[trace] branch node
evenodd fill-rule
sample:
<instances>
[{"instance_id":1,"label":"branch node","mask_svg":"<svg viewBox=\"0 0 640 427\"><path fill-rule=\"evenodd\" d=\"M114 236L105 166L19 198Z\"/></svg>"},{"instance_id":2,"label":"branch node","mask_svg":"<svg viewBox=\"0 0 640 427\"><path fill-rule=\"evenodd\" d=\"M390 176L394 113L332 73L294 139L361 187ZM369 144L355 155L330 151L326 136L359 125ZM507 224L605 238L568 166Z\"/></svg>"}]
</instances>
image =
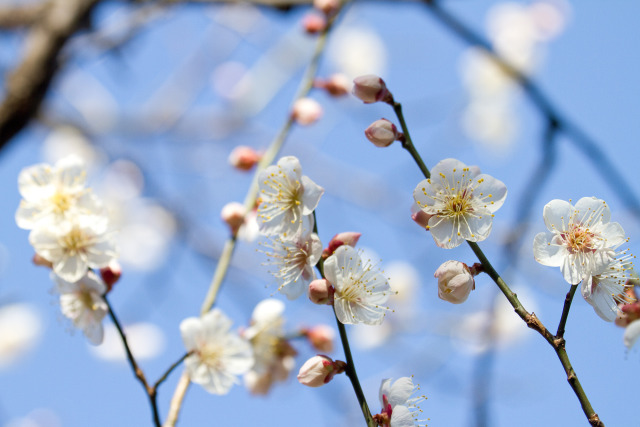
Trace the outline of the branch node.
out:
<instances>
[{"instance_id":1,"label":"branch node","mask_svg":"<svg viewBox=\"0 0 640 427\"><path fill-rule=\"evenodd\" d=\"M595 413L591 415L588 420L589 422L592 427L605 427L604 423L600 420L598 415Z\"/></svg>"}]
</instances>

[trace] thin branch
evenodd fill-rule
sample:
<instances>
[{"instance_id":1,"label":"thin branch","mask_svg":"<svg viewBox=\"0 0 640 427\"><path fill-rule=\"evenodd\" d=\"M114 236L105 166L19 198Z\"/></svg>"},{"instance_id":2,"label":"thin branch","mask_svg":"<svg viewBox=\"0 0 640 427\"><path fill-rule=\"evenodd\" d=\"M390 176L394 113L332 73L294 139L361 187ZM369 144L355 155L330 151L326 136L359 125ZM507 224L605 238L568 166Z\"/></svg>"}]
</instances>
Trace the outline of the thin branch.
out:
<instances>
[{"instance_id":1,"label":"thin branch","mask_svg":"<svg viewBox=\"0 0 640 427\"><path fill-rule=\"evenodd\" d=\"M536 83L501 56L495 52L489 42L462 22L455 16L441 7L439 1L433 0L422 0L435 18L448 28L451 32L467 43L480 48L509 76L520 85L531 101L545 118L568 136L573 143L594 165L596 170L611 188L612 192L618 196L636 218L640 218L640 203L632 188L607 155L605 151L601 149L599 144L580 127L561 114L558 109Z\"/></svg>"},{"instance_id":2,"label":"thin branch","mask_svg":"<svg viewBox=\"0 0 640 427\"><path fill-rule=\"evenodd\" d=\"M7 78L5 95L0 104L0 150L4 147L9 141L27 125L37 112L58 70L58 58L63 48L71 37L86 23L94 7L98 4L101 0L52 0L48 12L33 24L24 44L26 47L22 61L11 73Z\"/></svg>"},{"instance_id":3,"label":"thin branch","mask_svg":"<svg viewBox=\"0 0 640 427\"><path fill-rule=\"evenodd\" d=\"M191 352L187 352L179 359L170 366L165 372L156 382L153 387L156 391L158 387L164 382L174 369L178 367L186 358L192 354Z\"/></svg>"},{"instance_id":4,"label":"thin branch","mask_svg":"<svg viewBox=\"0 0 640 427\"><path fill-rule=\"evenodd\" d=\"M571 287L565 298L562 314L559 323L556 335L556 339L563 339L565 330L565 327L569 312L570 308L573 298L579 284L575 284L571 286Z\"/></svg>"},{"instance_id":5,"label":"thin branch","mask_svg":"<svg viewBox=\"0 0 640 427\"><path fill-rule=\"evenodd\" d=\"M50 1L43 1L41 3L22 5L10 5L0 6L0 27L4 30L31 26L46 12L50 4Z\"/></svg>"}]
</instances>

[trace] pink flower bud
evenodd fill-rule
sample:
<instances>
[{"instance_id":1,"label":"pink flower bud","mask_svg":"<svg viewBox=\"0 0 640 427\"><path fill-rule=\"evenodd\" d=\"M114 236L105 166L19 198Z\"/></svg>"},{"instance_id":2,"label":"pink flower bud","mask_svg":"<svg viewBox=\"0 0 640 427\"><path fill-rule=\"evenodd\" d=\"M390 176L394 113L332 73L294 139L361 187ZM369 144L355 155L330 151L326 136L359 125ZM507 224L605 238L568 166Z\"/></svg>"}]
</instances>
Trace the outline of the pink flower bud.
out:
<instances>
[{"instance_id":1,"label":"pink flower bud","mask_svg":"<svg viewBox=\"0 0 640 427\"><path fill-rule=\"evenodd\" d=\"M247 171L251 170L259 161L262 156L254 149L250 147L244 146L239 146L234 148L230 154L228 160L230 164L238 170Z\"/></svg>"},{"instance_id":2,"label":"pink flower bud","mask_svg":"<svg viewBox=\"0 0 640 427\"><path fill-rule=\"evenodd\" d=\"M237 202L230 202L224 206L221 212L221 218L229 227L232 235L235 236L240 228L243 224L245 219L245 209L243 205Z\"/></svg>"},{"instance_id":3,"label":"pink flower bud","mask_svg":"<svg viewBox=\"0 0 640 427\"><path fill-rule=\"evenodd\" d=\"M299 125L309 125L317 121L322 116L323 112L321 105L316 101L310 98L300 98L293 104L292 113L293 118Z\"/></svg>"},{"instance_id":4,"label":"pink flower bud","mask_svg":"<svg viewBox=\"0 0 640 427\"><path fill-rule=\"evenodd\" d=\"M333 298L334 290L330 283L325 279L316 279L309 284L308 293L309 298L312 302L316 304L323 305L327 304L329 305L333 303Z\"/></svg>"},{"instance_id":5,"label":"pink flower bud","mask_svg":"<svg viewBox=\"0 0 640 427\"><path fill-rule=\"evenodd\" d=\"M33 264L39 266L43 266L48 268L52 268L53 264L52 263L36 253L33 257L32 260Z\"/></svg>"},{"instance_id":6,"label":"pink flower bud","mask_svg":"<svg viewBox=\"0 0 640 427\"><path fill-rule=\"evenodd\" d=\"M327 383L337 374L344 372L347 363L340 361L334 361L327 356L321 355L317 355L306 361L300 369L297 379L302 384L311 387L319 387Z\"/></svg>"},{"instance_id":7,"label":"pink flower bud","mask_svg":"<svg viewBox=\"0 0 640 427\"><path fill-rule=\"evenodd\" d=\"M412 211L411 217L414 222L426 229L427 229L429 220L433 215L425 213L415 202L411 207L411 213Z\"/></svg>"},{"instance_id":8,"label":"pink flower bud","mask_svg":"<svg viewBox=\"0 0 640 427\"><path fill-rule=\"evenodd\" d=\"M325 15L320 15L316 13L309 13L304 16L302 21L305 31L309 34L317 34L321 32L325 29L327 25L327 21Z\"/></svg>"},{"instance_id":9,"label":"pink flower bud","mask_svg":"<svg viewBox=\"0 0 640 427\"><path fill-rule=\"evenodd\" d=\"M354 81L353 94L365 103L373 103L381 101L386 102L392 102L392 97L386 86L385 82L379 77L375 75L365 75L356 78Z\"/></svg>"},{"instance_id":10,"label":"pink flower bud","mask_svg":"<svg viewBox=\"0 0 640 427\"><path fill-rule=\"evenodd\" d=\"M340 5L340 0L314 0L313 3L314 8L321 11L327 15L331 15L337 11Z\"/></svg>"},{"instance_id":11,"label":"pink flower bud","mask_svg":"<svg viewBox=\"0 0 640 427\"><path fill-rule=\"evenodd\" d=\"M332 238L327 247L323 251L322 258L325 259L332 255L338 247L344 245L348 245L352 247L355 247L358 241L361 236L361 233L355 232L342 232L337 234Z\"/></svg>"},{"instance_id":12,"label":"pink flower bud","mask_svg":"<svg viewBox=\"0 0 640 427\"><path fill-rule=\"evenodd\" d=\"M333 341L335 337L335 333L334 329L326 325L318 325L314 327L306 330L304 332L310 343L316 350L324 353L328 353L333 351Z\"/></svg>"},{"instance_id":13,"label":"pink flower bud","mask_svg":"<svg viewBox=\"0 0 640 427\"><path fill-rule=\"evenodd\" d=\"M104 282L107 287L107 292L110 292L113 287L117 281L121 278L122 273L122 269L120 263L116 260L112 260L107 266L100 269L100 275Z\"/></svg>"},{"instance_id":14,"label":"pink flower bud","mask_svg":"<svg viewBox=\"0 0 640 427\"><path fill-rule=\"evenodd\" d=\"M435 272L434 277L438 279L438 295L441 299L455 304L459 304L465 301L468 297L470 293L475 287L475 281L467 265L458 261L446 261Z\"/></svg>"},{"instance_id":15,"label":"pink flower bud","mask_svg":"<svg viewBox=\"0 0 640 427\"><path fill-rule=\"evenodd\" d=\"M343 74L338 73L331 76L327 80L317 79L314 82L314 87L326 90L330 95L334 97L338 97L346 95L349 91L350 85L349 79Z\"/></svg>"},{"instance_id":16,"label":"pink flower bud","mask_svg":"<svg viewBox=\"0 0 640 427\"><path fill-rule=\"evenodd\" d=\"M378 147L386 147L398 139L400 135L397 130L396 126L388 120L383 118L372 123L364 132L368 140Z\"/></svg>"}]
</instances>

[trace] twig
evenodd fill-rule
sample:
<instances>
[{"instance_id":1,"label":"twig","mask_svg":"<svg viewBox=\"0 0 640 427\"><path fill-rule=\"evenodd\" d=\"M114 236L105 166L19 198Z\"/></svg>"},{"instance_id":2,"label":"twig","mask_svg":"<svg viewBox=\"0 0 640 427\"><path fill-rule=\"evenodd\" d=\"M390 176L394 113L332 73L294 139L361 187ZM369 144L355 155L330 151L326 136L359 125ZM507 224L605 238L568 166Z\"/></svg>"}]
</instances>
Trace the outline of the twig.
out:
<instances>
[{"instance_id":1,"label":"twig","mask_svg":"<svg viewBox=\"0 0 640 427\"><path fill-rule=\"evenodd\" d=\"M571 286L571 287L565 298L562 314L559 323L556 335L556 339L563 339L565 330L565 327L569 312L572 301L577 288L579 284L575 284Z\"/></svg>"},{"instance_id":2,"label":"twig","mask_svg":"<svg viewBox=\"0 0 640 427\"><path fill-rule=\"evenodd\" d=\"M38 20L47 10L51 2L43 0L39 3L23 5L10 5L0 6L0 28L5 29L10 29L30 26Z\"/></svg>"}]
</instances>

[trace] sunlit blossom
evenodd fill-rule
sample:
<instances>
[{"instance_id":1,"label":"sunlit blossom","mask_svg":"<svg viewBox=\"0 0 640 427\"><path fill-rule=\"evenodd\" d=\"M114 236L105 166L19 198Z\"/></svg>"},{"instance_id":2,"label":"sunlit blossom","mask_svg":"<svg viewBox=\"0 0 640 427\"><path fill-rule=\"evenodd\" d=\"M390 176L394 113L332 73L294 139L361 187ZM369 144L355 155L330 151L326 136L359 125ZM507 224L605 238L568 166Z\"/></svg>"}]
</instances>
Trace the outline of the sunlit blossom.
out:
<instances>
[{"instance_id":1,"label":"sunlit blossom","mask_svg":"<svg viewBox=\"0 0 640 427\"><path fill-rule=\"evenodd\" d=\"M506 197L507 189L502 182L486 174L479 174L479 170L468 166L456 159L445 159L438 163L431 171L431 178L421 181L414 191L414 198L419 207L427 214L432 215L429 219L427 228L431 233L437 245L444 248L453 248L458 246L466 240L473 242L481 241L487 238L492 228L493 213L501 207Z\"/></svg>"},{"instance_id":2,"label":"sunlit blossom","mask_svg":"<svg viewBox=\"0 0 640 427\"><path fill-rule=\"evenodd\" d=\"M584 197L577 202L575 207L569 202L561 200L553 200L544 207L543 214L548 231L539 233L535 237L533 245L534 256L537 261L543 265L560 268L566 281L571 284L578 284L586 277L602 271L604 267L610 263L614 252L610 250L617 247L625 241L625 234L623 228L617 223L610 222L610 211L608 205L602 200L592 197Z\"/></svg>"},{"instance_id":3,"label":"sunlit blossom","mask_svg":"<svg viewBox=\"0 0 640 427\"><path fill-rule=\"evenodd\" d=\"M342 245L324 262L324 270L326 278L333 286L335 290L334 299L334 308L339 321L345 324L355 324L362 323L372 325L381 324L388 307L381 305L386 303L392 293L388 280L383 274L372 266L369 261L363 262L357 250L347 245Z\"/></svg>"},{"instance_id":4,"label":"sunlit blossom","mask_svg":"<svg viewBox=\"0 0 640 427\"><path fill-rule=\"evenodd\" d=\"M60 293L60 304L62 313L68 318L71 319L75 327L82 330L84 334L92 344L97 345L102 343L104 332L102 322L108 311L108 306L102 297L108 288L95 273L89 270L86 275L76 282L69 282L58 276L52 275L55 282L57 291Z\"/></svg>"},{"instance_id":5,"label":"sunlit blossom","mask_svg":"<svg viewBox=\"0 0 640 427\"><path fill-rule=\"evenodd\" d=\"M410 397L421 388L413 383L412 378L408 377L401 377L394 382L390 379L383 380L380 387L379 396L382 407L382 411L374 417L382 427L407 427L426 426L424 419L418 419L422 414L422 410L416 405L427 398L423 395L415 397Z\"/></svg>"},{"instance_id":6,"label":"sunlit blossom","mask_svg":"<svg viewBox=\"0 0 640 427\"><path fill-rule=\"evenodd\" d=\"M319 186L306 176L302 176L302 170L298 158L291 156L280 158L277 165L270 166L261 172L258 179L261 203L258 209L258 223L261 233L268 235L278 234L284 238L291 238L302 230L304 223L304 217L312 214L324 192L323 188Z\"/></svg>"},{"instance_id":7,"label":"sunlit blossom","mask_svg":"<svg viewBox=\"0 0 640 427\"><path fill-rule=\"evenodd\" d=\"M233 384L238 383L237 375L245 374L254 364L254 360L251 346L247 340L230 331L232 322L217 308L199 318L193 317L183 320L180 326L183 341L187 350L192 353L184 361L187 372L192 382L202 385L209 392L215 394L227 394Z\"/></svg>"}]
</instances>

